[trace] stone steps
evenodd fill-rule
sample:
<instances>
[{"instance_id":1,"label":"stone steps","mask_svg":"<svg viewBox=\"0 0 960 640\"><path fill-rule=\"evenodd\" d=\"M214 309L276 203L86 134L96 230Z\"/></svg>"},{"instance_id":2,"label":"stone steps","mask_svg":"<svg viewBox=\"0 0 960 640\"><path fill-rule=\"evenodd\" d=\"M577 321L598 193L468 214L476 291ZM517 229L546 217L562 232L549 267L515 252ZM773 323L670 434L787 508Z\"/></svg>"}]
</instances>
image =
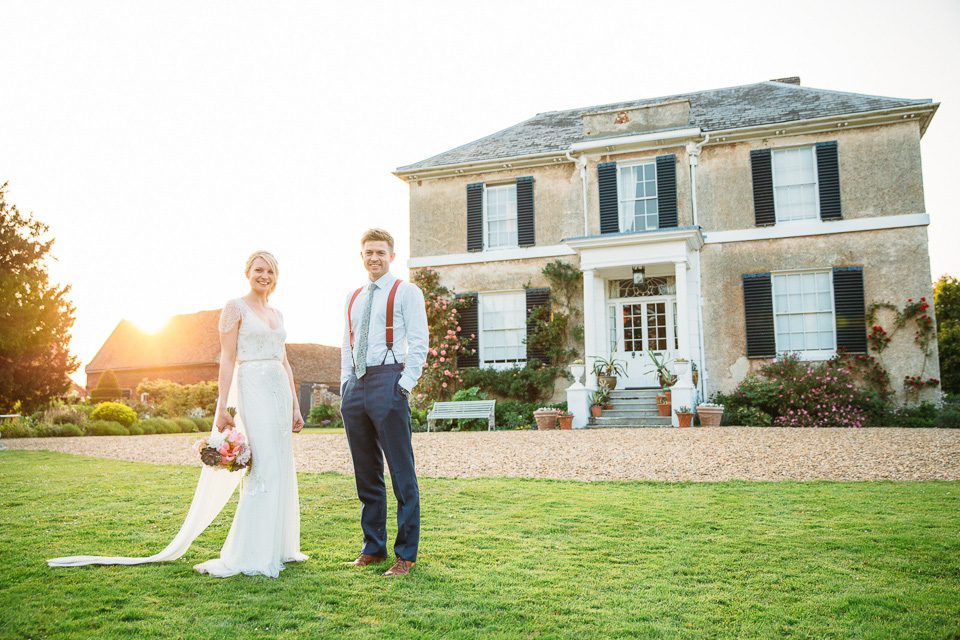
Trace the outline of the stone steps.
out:
<instances>
[{"instance_id":1,"label":"stone steps","mask_svg":"<svg viewBox=\"0 0 960 640\"><path fill-rule=\"evenodd\" d=\"M615 389L611 391L610 402L614 408L605 410L601 417L592 419L587 428L662 427L669 427L671 423L671 417L660 417L656 402L656 396L662 394L662 390L655 388L648 389Z\"/></svg>"}]
</instances>

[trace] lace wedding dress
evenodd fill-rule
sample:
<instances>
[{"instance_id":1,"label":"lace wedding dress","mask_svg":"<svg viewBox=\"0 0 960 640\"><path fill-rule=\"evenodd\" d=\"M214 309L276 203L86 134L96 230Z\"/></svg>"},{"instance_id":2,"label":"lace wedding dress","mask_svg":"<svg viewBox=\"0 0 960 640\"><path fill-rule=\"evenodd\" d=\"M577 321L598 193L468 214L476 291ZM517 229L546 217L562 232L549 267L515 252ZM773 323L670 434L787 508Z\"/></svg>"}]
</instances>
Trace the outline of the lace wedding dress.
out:
<instances>
[{"instance_id":1,"label":"lace wedding dress","mask_svg":"<svg viewBox=\"0 0 960 640\"><path fill-rule=\"evenodd\" d=\"M240 299L228 301L221 315L220 331L228 331L239 322L237 364L227 404L237 408L236 426L245 433L253 454L253 464L245 479L245 471L231 472L204 467L192 502L183 526L172 542L160 553L144 558L77 556L47 560L52 567L98 564L138 564L173 560L183 555L193 541L213 520L229 500L237 486L243 481L236 513L219 558L195 565L195 570L219 577L233 576L239 573L277 577L286 562L307 560L299 548L299 505L292 446L292 399L290 384L283 364L285 332L281 313L276 312L278 326L273 330Z\"/></svg>"}]
</instances>

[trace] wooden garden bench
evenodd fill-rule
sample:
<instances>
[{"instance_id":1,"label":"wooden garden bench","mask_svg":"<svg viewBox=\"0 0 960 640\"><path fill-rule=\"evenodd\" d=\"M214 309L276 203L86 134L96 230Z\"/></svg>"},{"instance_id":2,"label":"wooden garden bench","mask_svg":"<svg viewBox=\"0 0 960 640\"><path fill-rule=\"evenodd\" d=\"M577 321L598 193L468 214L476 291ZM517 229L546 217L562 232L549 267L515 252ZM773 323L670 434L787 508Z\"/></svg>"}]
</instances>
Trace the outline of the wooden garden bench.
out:
<instances>
[{"instance_id":1,"label":"wooden garden bench","mask_svg":"<svg viewBox=\"0 0 960 640\"><path fill-rule=\"evenodd\" d=\"M488 431L493 430L495 423L495 408L496 400L484 400L480 401L435 402L432 409L427 414L427 432L431 431L436 420L443 419L484 418L488 419Z\"/></svg>"}]
</instances>

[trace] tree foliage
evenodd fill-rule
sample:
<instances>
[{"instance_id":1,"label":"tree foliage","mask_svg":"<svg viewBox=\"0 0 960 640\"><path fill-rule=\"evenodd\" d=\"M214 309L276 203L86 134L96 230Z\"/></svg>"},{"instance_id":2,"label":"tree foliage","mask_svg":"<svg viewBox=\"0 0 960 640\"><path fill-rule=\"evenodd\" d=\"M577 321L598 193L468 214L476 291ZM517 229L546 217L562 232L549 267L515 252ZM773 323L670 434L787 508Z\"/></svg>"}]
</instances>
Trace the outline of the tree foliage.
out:
<instances>
[{"instance_id":1,"label":"tree foliage","mask_svg":"<svg viewBox=\"0 0 960 640\"><path fill-rule=\"evenodd\" d=\"M935 313L936 311L942 391L950 393L960 393L960 281L950 275L942 275L934 285Z\"/></svg>"},{"instance_id":2,"label":"tree foliage","mask_svg":"<svg viewBox=\"0 0 960 640\"><path fill-rule=\"evenodd\" d=\"M50 255L54 239L42 239L50 227L31 216L21 214L16 206L6 202L7 183L0 186L0 410L7 412L19 405L21 411L30 412L51 399L66 392L70 386L69 374L78 369L79 363L69 352L68 347L75 309L67 298L70 287L50 284L45 261Z\"/></svg>"},{"instance_id":3,"label":"tree foliage","mask_svg":"<svg viewBox=\"0 0 960 640\"><path fill-rule=\"evenodd\" d=\"M185 385L163 379L143 380L138 386L136 390L137 395L145 393L149 396L146 403L152 408L149 412L153 417L172 416L186 416L199 407L206 416L211 414L215 411L218 394L218 383L214 381L206 381L194 384Z\"/></svg>"}]
</instances>

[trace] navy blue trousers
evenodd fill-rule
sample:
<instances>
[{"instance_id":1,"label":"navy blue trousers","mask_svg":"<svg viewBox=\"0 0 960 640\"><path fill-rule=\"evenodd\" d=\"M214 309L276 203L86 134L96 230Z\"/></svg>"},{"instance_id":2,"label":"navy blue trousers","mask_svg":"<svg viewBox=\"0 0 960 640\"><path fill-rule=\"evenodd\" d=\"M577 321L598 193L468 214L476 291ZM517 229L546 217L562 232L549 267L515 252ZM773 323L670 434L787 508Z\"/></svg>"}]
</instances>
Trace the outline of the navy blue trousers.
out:
<instances>
[{"instance_id":1,"label":"navy blue trousers","mask_svg":"<svg viewBox=\"0 0 960 640\"><path fill-rule=\"evenodd\" d=\"M346 434L353 462L358 496L362 504L361 523L364 539L362 553L379 557L387 557L387 501L383 461L386 457L397 505L397 534L394 546L395 556L408 561L416 562L419 541L420 521L419 489L416 476L412 444L409 401L398 385L404 364L385 364L369 367L361 380L352 375L344 386L341 405Z\"/></svg>"}]
</instances>

